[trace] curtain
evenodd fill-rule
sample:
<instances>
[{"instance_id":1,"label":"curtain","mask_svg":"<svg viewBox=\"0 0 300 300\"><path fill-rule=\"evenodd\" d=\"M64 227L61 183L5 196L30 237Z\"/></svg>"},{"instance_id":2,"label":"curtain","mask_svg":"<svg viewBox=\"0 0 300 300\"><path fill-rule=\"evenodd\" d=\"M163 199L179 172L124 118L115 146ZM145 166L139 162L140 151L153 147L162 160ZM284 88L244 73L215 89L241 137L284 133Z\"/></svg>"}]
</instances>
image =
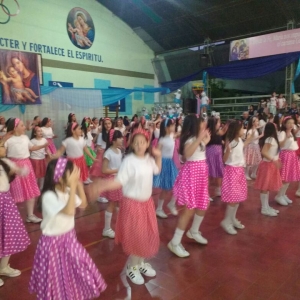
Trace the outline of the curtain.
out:
<instances>
[{"instance_id":1,"label":"curtain","mask_svg":"<svg viewBox=\"0 0 300 300\"><path fill-rule=\"evenodd\" d=\"M300 58L300 52L291 52L293 53L288 53L270 56L244 60L231 62L224 65L206 68L183 78L167 82L161 83L161 86L167 88L171 91L174 91L180 88L190 81L194 80L202 71L205 79L206 77L206 72L210 75L216 78L231 79L250 79L260 77L274 72L282 69L289 65L295 61Z\"/></svg>"}]
</instances>

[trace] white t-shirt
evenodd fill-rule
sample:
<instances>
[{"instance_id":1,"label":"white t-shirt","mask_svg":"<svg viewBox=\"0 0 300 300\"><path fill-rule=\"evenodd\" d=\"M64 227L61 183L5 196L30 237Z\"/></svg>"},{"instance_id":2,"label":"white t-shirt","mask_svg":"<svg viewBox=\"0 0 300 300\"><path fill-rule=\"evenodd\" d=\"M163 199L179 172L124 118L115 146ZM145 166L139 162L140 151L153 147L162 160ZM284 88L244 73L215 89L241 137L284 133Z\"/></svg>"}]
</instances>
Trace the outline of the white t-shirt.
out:
<instances>
[{"instance_id":1,"label":"white t-shirt","mask_svg":"<svg viewBox=\"0 0 300 300\"><path fill-rule=\"evenodd\" d=\"M271 146L268 152L268 156L270 156L274 160L278 160L279 156L278 147L278 145L276 141L273 137L270 137L265 140L265 144L271 144ZM263 160L268 162L271 161L265 158L263 158Z\"/></svg>"},{"instance_id":2,"label":"white t-shirt","mask_svg":"<svg viewBox=\"0 0 300 300\"><path fill-rule=\"evenodd\" d=\"M231 150L228 158L225 164L228 165L235 167L244 167L245 165L245 161L244 154L243 150L244 144L241 138L239 138L239 141L233 140L230 144Z\"/></svg>"},{"instance_id":3,"label":"white t-shirt","mask_svg":"<svg viewBox=\"0 0 300 300\"><path fill-rule=\"evenodd\" d=\"M30 153L29 149L34 146L29 139L27 135L22 135L20 136L13 136L6 141L4 145L7 151L7 157L11 158L22 159L28 158L30 157Z\"/></svg>"},{"instance_id":4,"label":"white t-shirt","mask_svg":"<svg viewBox=\"0 0 300 300\"><path fill-rule=\"evenodd\" d=\"M60 191L56 190L56 193L52 191L48 191L43 194L42 199L42 209L43 219L41 225L42 234L48 236L56 236L64 234L70 231L74 228L75 224L74 217L60 212L67 204L69 199L69 189L64 193ZM76 207L80 206L81 202L82 202L80 198L75 194L75 199Z\"/></svg>"},{"instance_id":5,"label":"white t-shirt","mask_svg":"<svg viewBox=\"0 0 300 300\"><path fill-rule=\"evenodd\" d=\"M155 162L154 158L147 154L142 158L139 157L132 153L127 155L123 161L117 175L116 180L121 183L122 187L123 195L126 197L131 198L137 201L144 202L148 200L152 196L153 175L159 174L159 169Z\"/></svg>"},{"instance_id":6,"label":"white t-shirt","mask_svg":"<svg viewBox=\"0 0 300 300\"><path fill-rule=\"evenodd\" d=\"M201 104L203 105L207 105L209 100L210 99L206 96L202 97L201 98Z\"/></svg>"},{"instance_id":7,"label":"white t-shirt","mask_svg":"<svg viewBox=\"0 0 300 300\"><path fill-rule=\"evenodd\" d=\"M270 100L270 105L272 106L276 106L277 102L277 97L271 97Z\"/></svg>"},{"instance_id":8,"label":"white t-shirt","mask_svg":"<svg viewBox=\"0 0 300 300\"><path fill-rule=\"evenodd\" d=\"M117 127L113 128L116 130L120 131L122 134L123 136L126 129L125 125L121 125L123 126L121 128Z\"/></svg>"},{"instance_id":9,"label":"white t-shirt","mask_svg":"<svg viewBox=\"0 0 300 300\"><path fill-rule=\"evenodd\" d=\"M160 138L158 144L161 148L162 156L164 158L173 158L174 151L175 145L175 141L173 137L169 136L165 136L165 137Z\"/></svg>"},{"instance_id":10,"label":"white t-shirt","mask_svg":"<svg viewBox=\"0 0 300 300\"><path fill-rule=\"evenodd\" d=\"M4 136L7 132L7 128L3 128L6 126L4 125L0 125L0 136Z\"/></svg>"},{"instance_id":11,"label":"white t-shirt","mask_svg":"<svg viewBox=\"0 0 300 300\"><path fill-rule=\"evenodd\" d=\"M97 145L101 147L102 149L106 149L106 142L102 140L102 133L99 133L97 140Z\"/></svg>"},{"instance_id":12,"label":"white t-shirt","mask_svg":"<svg viewBox=\"0 0 300 300\"><path fill-rule=\"evenodd\" d=\"M263 133L265 129L266 123L266 122L262 119L260 120L259 121L260 132Z\"/></svg>"},{"instance_id":13,"label":"white t-shirt","mask_svg":"<svg viewBox=\"0 0 300 300\"><path fill-rule=\"evenodd\" d=\"M10 185L9 182L8 177L2 165L0 165L0 193L2 192L6 192L10 189ZM2 158L1 160L5 163L12 169L16 169L17 167L15 163L6 158Z\"/></svg>"},{"instance_id":14,"label":"white t-shirt","mask_svg":"<svg viewBox=\"0 0 300 300\"><path fill-rule=\"evenodd\" d=\"M78 140L72 137L69 137L62 141L62 145L65 147L66 151L67 157L72 158L78 158L82 156L83 156L84 152L83 150L86 145L86 143L82 136Z\"/></svg>"},{"instance_id":15,"label":"white t-shirt","mask_svg":"<svg viewBox=\"0 0 300 300\"><path fill-rule=\"evenodd\" d=\"M53 135L53 131L51 127L42 127L41 130L42 128L43 137L47 139L49 138L53 138L54 134Z\"/></svg>"},{"instance_id":16,"label":"white t-shirt","mask_svg":"<svg viewBox=\"0 0 300 300\"><path fill-rule=\"evenodd\" d=\"M259 144L259 138L258 140L259 134L257 130L255 130L254 135L254 139L249 143L252 144ZM247 137L245 138L249 138L252 134L252 129L250 129L247 133Z\"/></svg>"},{"instance_id":17,"label":"white t-shirt","mask_svg":"<svg viewBox=\"0 0 300 300\"><path fill-rule=\"evenodd\" d=\"M195 151L192 155L192 156L186 159L186 161L195 161L204 160L206 159L206 155L205 146L202 146L201 148L200 144ZM188 139L185 144L185 145L190 144L194 142L196 138L194 137L189 139Z\"/></svg>"},{"instance_id":18,"label":"white t-shirt","mask_svg":"<svg viewBox=\"0 0 300 300\"><path fill-rule=\"evenodd\" d=\"M31 151L30 156L31 159L42 160L40 159L45 159L46 152L45 148L41 148L41 149L35 151ZM33 145L40 146L41 146L48 142L47 141L45 138L40 138L42 139L38 140L34 138L30 140Z\"/></svg>"},{"instance_id":19,"label":"white t-shirt","mask_svg":"<svg viewBox=\"0 0 300 300\"><path fill-rule=\"evenodd\" d=\"M281 150L294 150L292 151L298 150L298 146L297 141L295 141L293 136L292 136L290 137L289 137L281 148ZM286 132L282 131L279 134L278 138L281 143L286 137Z\"/></svg>"},{"instance_id":20,"label":"white t-shirt","mask_svg":"<svg viewBox=\"0 0 300 300\"><path fill-rule=\"evenodd\" d=\"M98 134L99 130L98 132L99 128L99 125L95 125L91 130L91 133L94 134Z\"/></svg>"},{"instance_id":21,"label":"white t-shirt","mask_svg":"<svg viewBox=\"0 0 300 300\"><path fill-rule=\"evenodd\" d=\"M91 133L92 132L87 132L87 138L84 137L85 143L86 141L86 146L88 147L92 147L93 137Z\"/></svg>"},{"instance_id":22,"label":"white t-shirt","mask_svg":"<svg viewBox=\"0 0 300 300\"><path fill-rule=\"evenodd\" d=\"M160 129L159 128L155 128L154 132L154 136L157 140L159 137L160 133Z\"/></svg>"},{"instance_id":23,"label":"white t-shirt","mask_svg":"<svg viewBox=\"0 0 300 300\"><path fill-rule=\"evenodd\" d=\"M105 151L104 156L109 162L108 167L111 170L119 170L120 167L122 162L122 152L118 149L117 148L118 153L114 152L110 147L109 149Z\"/></svg>"},{"instance_id":24,"label":"white t-shirt","mask_svg":"<svg viewBox=\"0 0 300 300\"><path fill-rule=\"evenodd\" d=\"M284 98L278 98L278 106L280 110L282 108L285 107L286 99Z\"/></svg>"}]
</instances>

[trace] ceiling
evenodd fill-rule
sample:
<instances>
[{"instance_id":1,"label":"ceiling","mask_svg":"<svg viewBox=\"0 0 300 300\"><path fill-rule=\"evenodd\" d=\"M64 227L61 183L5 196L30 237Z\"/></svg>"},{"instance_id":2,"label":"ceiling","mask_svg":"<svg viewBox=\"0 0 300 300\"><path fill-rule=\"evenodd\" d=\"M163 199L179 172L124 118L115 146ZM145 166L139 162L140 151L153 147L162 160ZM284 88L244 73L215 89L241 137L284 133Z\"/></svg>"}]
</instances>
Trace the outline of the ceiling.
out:
<instances>
[{"instance_id":1,"label":"ceiling","mask_svg":"<svg viewBox=\"0 0 300 300\"><path fill-rule=\"evenodd\" d=\"M284 30L290 20L296 20L296 27L299 27L300 17L300 0L96 0L100 3L130 26L149 46L154 52L159 53L203 44L204 41L207 37L213 41L228 40L240 37L263 34L268 32Z\"/></svg>"}]
</instances>

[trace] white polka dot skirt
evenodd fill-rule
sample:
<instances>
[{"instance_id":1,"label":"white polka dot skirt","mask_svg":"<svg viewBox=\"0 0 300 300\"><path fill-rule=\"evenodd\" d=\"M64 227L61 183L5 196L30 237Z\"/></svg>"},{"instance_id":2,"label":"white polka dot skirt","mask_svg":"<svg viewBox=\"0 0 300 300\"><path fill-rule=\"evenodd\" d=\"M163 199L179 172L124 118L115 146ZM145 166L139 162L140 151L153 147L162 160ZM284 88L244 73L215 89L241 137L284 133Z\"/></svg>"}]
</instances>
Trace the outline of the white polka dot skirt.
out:
<instances>
[{"instance_id":1,"label":"white polka dot skirt","mask_svg":"<svg viewBox=\"0 0 300 300\"><path fill-rule=\"evenodd\" d=\"M122 188L118 189L109 191L103 192L100 196L105 198L110 201L117 202L117 201L121 201L123 197ZM115 176L113 175L106 175L104 179L107 180L113 181L115 178Z\"/></svg>"},{"instance_id":2,"label":"white polka dot skirt","mask_svg":"<svg viewBox=\"0 0 300 300\"><path fill-rule=\"evenodd\" d=\"M279 155L280 161L281 159L282 166L280 170L280 175L283 182L289 182L300 181L300 169L299 160L297 156L296 151L288 150L282 150Z\"/></svg>"},{"instance_id":3,"label":"white polka dot skirt","mask_svg":"<svg viewBox=\"0 0 300 300\"><path fill-rule=\"evenodd\" d=\"M221 194L222 201L228 203L237 203L245 201L247 198L247 183L245 175L245 172L243 167L235 167L227 165L226 165L224 169L224 175L222 183Z\"/></svg>"},{"instance_id":4,"label":"white polka dot skirt","mask_svg":"<svg viewBox=\"0 0 300 300\"><path fill-rule=\"evenodd\" d=\"M177 204L181 206L185 206L189 209L193 209L196 208L202 210L206 210L209 204L208 183L208 166L206 160L202 160L198 161L188 161L184 164L177 177L175 182L173 191L174 195L177 199Z\"/></svg>"},{"instance_id":5,"label":"white polka dot skirt","mask_svg":"<svg viewBox=\"0 0 300 300\"><path fill-rule=\"evenodd\" d=\"M42 235L38 243L34 259L34 263L29 284L29 292L37 294L37 299L44 300L62 299L64 300L87 299L91 299L99 297L100 293L106 289L106 284L100 273L92 260L82 245L77 241L75 230L59 236L48 236Z\"/></svg>"},{"instance_id":6,"label":"white polka dot skirt","mask_svg":"<svg viewBox=\"0 0 300 300\"><path fill-rule=\"evenodd\" d=\"M0 195L0 235L0 258L24 251L30 243L29 237L24 225L17 207L9 191L7 192L1 192Z\"/></svg>"},{"instance_id":7,"label":"white polka dot skirt","mask_svg":"<svg viewBox=\"0 0 300 300\"><path fill-rule=\"evenodd\" d=\"M246 164L246 165L251 166L258 166L262 159L261 152L259 144L248 144L244 149L244 153Z\"/></svg>"},{"instance_id":8,"label":"white polka dot skirt","mask_svg":"<svg viewBox=\"0 0 300 300\"><path fill-rule=\"evenodd\" d=\"M68 159L69 160L73 162L80 170L80 180L83 182L87 180L88 178L88 168L86 162L84 158L84 156L80 156L82 157L75 158L71 158L67 157Z\"/></svg>"},{"instance_id":9,"label":"white polka dot skirt","mask_svg":"<svg viewBox=\"0 0 300 300\"><path fill-rule=\"evenodd\" d=\"M152 198L144 202L124 197L120 203L120 208L117 219L115 232L116 232L115 240L116 244L122 244L123 251L128 255L133 255L145 258L150 258L156 255L158 251L160 242L157 221L154 203Z\"/></svg>"},{"instance_id":10,"label":"white polka dot skirt","mask_svg":"<svg viewBox=\"0 0 300 300\"><path fill-rule=\"evenodd\" d=\"M36 180L35 174L33 169L32 164L29 158L25 159L18 159L10 158L12 161L16 163L18 167L22 168L25 167L29 169L29 173L27 176L23 177L16 175L15 179L10 183L10 191L14 200L17 203L37 197L40 195L40 191L38 186Z\"/></svg>"}]
</instances>

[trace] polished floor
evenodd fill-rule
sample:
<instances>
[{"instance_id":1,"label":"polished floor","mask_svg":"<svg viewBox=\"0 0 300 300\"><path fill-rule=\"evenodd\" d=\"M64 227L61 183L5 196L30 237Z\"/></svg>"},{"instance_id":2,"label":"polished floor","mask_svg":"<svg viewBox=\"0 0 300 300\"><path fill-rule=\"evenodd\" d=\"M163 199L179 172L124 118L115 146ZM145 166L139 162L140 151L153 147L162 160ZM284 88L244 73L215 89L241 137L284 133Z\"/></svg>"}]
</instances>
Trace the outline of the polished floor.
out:
<instances>
[{"instance_id":1,"label":"polished floor","mask_svg":"<svg viewBox=\"0 0 300 300\"><path fill-rule=\"evenodd\" d=\"M260 206L259 193L252 188L252 181L249 185L248 200L241 205L238 211L238 217L246 227L235 236L228 235L220 228L219 224L224 214L225 206L219 198L215 198L208 211L201 228L202 235L209 241L207 246L202 246L184 236L183 243L192 256L185 259L174 256L167 248L167 244L172 237L176 225L177 217L171 216L164 220L158 220L161 243L159 252L150 262L157 272L157 277L146 280L146 284L142 286L135 286L128 281L122 272L126 259L120 246L115 246L114 241L101 236L104 220L105 204L93 203L84 211L79 211L76 217L76 229L79 241L83 244L103 275L108 285L107 290L98 298L108 300L133 299L192 300L201 299L256 300L260 299L285 300L293 300L300 299L300 198L295 198L296 184L292 184L288 191L289 197L294 200L293 204L287 207L280 207L272 201L273 206L279 209L280 213L278 217L267 217L260 214L259 210ZM26 300L35 299L34 295L29 295L28 286L35 249L40 235L39 225L31 224L26 224L31 240L31 244L25 252L11 256L11 266L22 270L22 276L15 278L3 278L5 285L0 288L0 300ZM25 217L24 204L19 207L23 217ZM157 198L157 191L154 191L154 197Z\"/></svg>"}]
</instances>

